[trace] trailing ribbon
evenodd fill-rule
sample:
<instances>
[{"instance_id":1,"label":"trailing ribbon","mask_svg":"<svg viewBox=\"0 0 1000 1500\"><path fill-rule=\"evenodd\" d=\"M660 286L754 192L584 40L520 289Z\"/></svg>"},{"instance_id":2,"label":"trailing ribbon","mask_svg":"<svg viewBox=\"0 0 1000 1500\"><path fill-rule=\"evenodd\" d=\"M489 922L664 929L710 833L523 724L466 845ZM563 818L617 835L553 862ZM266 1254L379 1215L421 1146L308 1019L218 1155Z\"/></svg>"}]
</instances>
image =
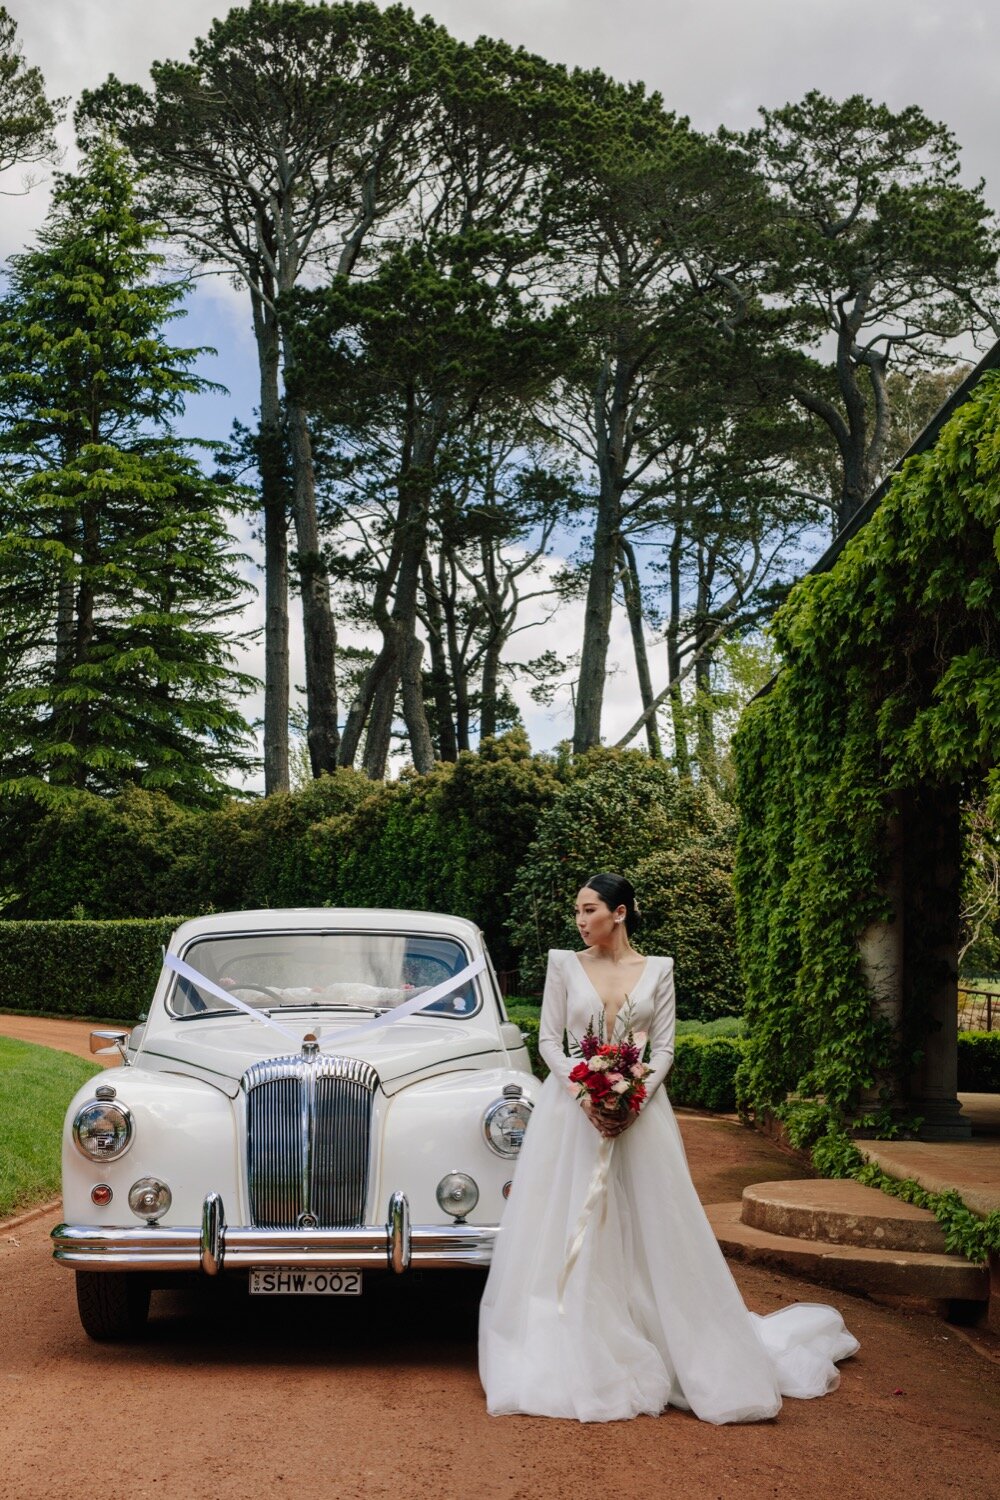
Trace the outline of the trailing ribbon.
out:
<instances>
[{"instance_id":1,"label":"trailing ribbon","mask_svg":"<svg viewBox=\"0 0 1000 1500\"><path fill-rule=\"evenodd\" d=\"M359 1036L390 1025L403 1018L419 1011L447 996L486 968L486 959L481 956L460 971L430 990L423 992L386 1013L357 1027L346 1028L323 1040L322 1047L347 1040L353 1040Z\"/></svg>"},{"instance_id":2,"label":"trailing ribbon","mask_svg":"<svg viewBox=\"0 0 1000 1500\"><path fill-rule=\"evenodd\" d=\"M563 1299L566 1285L581 1252L590 1220L599 1202L602 1208L602 1223L606 1212L608 1176L615 1142L614 1137L602 1137L598 1152L598 1157L564 1263L557 1282L558 1311L561 1316L564 1312Z\"/></svg>"},{"instance_id":3,"label":"trailing ribbon","mask_svg":"<svg viewBox=\"0 0 1000 1500\"><path fill-rule=\"evenodd\" d=\"M167 952L164 956L164 966L173 971L206 993L221 999L250 1016L253 1020L266 1023L299 1046L301 1039L294 1033L281 1025L265 1012L258 1010L239 999L216 984L184 961Z\"/></svg>"},{"instance_id":4,"label":"trailing ribbon","mask_svg":"<svg viewBox=\"0 0 1000 1500\"><path fill-rule=\"evenodd\" d=\"M359 1026L345 1028L323 1039L320 1049L347 1040L353 1041L361 1035L390 1025L435 1003L448 995L485 969L487 960L481 955L457 973L431 989L424 991L385 1014ZM165 954L164 964L204 992L222 1000L247 1014L253 1019L269 1025L299 1046L301 1041L299 1036L273 1019L267 1012L258 1010L242 1001L172 954Z\"/></svg>"}]
</instances>

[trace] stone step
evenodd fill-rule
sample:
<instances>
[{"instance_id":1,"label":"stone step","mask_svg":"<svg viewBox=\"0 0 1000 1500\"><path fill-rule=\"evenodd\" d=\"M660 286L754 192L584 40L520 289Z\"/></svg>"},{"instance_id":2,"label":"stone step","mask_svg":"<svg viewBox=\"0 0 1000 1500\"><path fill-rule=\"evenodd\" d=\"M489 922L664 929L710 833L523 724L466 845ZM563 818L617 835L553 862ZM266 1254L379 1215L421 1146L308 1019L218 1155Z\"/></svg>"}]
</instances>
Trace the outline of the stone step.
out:
<instances>
[{"instance_id":1,"label":"stone step","mask_svg":"<svg viewBox=\"0 0 1000 1500\"><path fill-rule=\"evenodd\" d=\"M989 1274L986 1268L974 1266L962 1257L950 1254L889 1250L833 1244L818 1240L772 1234L741 1221L742 1203L736 1202L706 1206L706 1214L726 1256L783 1270L830 1287L863 1294L911 1298L925 1300L986 1302L989 1295Z\"/></svg>"},{"instance_id":2,"label":"stone step","mask_svg":"<svg viewBox=\"0 0 1000 1500\"><path fill-rule=\"evenodd\" d=\"M861 1248L946 1254L944 1230L931 1212L850 1180L798 1180L759 1183L743 1189L741 1218L743 1223L769 1234Z\"/></svg>"}]
</instances>

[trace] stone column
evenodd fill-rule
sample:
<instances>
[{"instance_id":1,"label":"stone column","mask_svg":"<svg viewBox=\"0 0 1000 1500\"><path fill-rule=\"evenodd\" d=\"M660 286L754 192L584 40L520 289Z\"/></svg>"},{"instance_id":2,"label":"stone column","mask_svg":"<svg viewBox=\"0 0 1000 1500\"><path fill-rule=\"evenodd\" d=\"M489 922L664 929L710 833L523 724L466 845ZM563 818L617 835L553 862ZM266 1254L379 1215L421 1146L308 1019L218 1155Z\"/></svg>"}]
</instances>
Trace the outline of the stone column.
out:
<instances>
[{"instance_id":1,"label":"stone column","mask_svg":"<svg viewBox=\"0 0 1000 1500\"><path fill-rule=\"evenodd\" d=\"M887 826L887 868L883 891L887 908L886 920L871 923L859 937L859 950L863 969L872 993L872 1009L875 1017L888 1024L898 1042L904 1031L905 992L904 987L904 938L905 932L903 844L903 811L897 794ZM873 1112L883 1107L882 1089L887 1090L895 1102L894 1113L906 1113L901 1101L907 1092L907 1079L891 1073L875 1080L872 1086L862 1091L859 1102L859 1112L863 1114Z\"/></svg>"},{"instance_id":2,"label":"stone column","mask_svg":"<svg viewBox=\"0 0 1000 1500\"><path fill-rule=\"evenodd\" d=\"M957 1095L957 995L961 862L961 806L959 785L940 787L921 787L903 796L904 954L904 1040L910 1050L919 1049L922 1055L907 1079L906 1100L908 1112L923 1118L920 1137L929 1140L965 1139L971 1135L971 1123L962 1114Z\"/></svg>"}]
</instances>

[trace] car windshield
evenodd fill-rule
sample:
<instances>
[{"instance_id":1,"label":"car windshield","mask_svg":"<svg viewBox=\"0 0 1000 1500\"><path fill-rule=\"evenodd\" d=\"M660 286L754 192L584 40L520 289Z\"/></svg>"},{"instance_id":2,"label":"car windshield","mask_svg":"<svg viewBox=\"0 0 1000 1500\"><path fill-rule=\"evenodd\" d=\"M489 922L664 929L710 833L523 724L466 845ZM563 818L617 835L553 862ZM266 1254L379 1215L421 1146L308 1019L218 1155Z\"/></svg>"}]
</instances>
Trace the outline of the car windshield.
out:
<instances>
[{"instance_id":1,"label":"car windshield","mask_svg":"<svg viewBox=\"0 0 1000 1500\"><path fill-rule=\"evenodd\" d=\"M236 999L257 1009L342 1009L381 1012L395 1007L448 980L467 966L471 957L458 941L447 937L375 932L295 932L210 935L187 944L183 961ZM184 1018L228 1012L222 998L200 990L192 981L178 975L167 999L172 1014ZM454 1017L472 1015L479 1007L475 983L471 979L429 1005L427 1013Z\"/></svg>"}]
</instances>

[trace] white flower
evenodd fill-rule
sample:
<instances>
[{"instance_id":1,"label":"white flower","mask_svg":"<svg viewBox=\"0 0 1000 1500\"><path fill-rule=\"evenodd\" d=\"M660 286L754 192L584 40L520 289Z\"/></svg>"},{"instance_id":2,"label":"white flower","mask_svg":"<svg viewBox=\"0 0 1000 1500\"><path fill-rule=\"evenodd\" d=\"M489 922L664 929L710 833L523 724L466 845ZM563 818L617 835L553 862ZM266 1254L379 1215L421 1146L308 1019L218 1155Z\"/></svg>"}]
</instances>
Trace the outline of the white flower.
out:
<instances>
[{"instance_id":1,"label":"white flower","mask_svg":"<svg viewBox=\"0 0 1000 1500\"><path fill-rule=\"evenodd\" d=\"M630 1085L627 1080L623 1079L621 1081L612 1085L612 1092L618 1095L624 1095L629 1091Z\"/></svg>"},{"instance_id":2,"label":"white flower","mask_svg":"<svg viewBox=\"0 0 1000 1500\"><path fill-rule=\"evenodd\" d=\"M588 1062L588 1066L591 1071L598 1072L609 1070L611 1063L607 1056L595 1055Z\"/></svg>"}]
</instances>

